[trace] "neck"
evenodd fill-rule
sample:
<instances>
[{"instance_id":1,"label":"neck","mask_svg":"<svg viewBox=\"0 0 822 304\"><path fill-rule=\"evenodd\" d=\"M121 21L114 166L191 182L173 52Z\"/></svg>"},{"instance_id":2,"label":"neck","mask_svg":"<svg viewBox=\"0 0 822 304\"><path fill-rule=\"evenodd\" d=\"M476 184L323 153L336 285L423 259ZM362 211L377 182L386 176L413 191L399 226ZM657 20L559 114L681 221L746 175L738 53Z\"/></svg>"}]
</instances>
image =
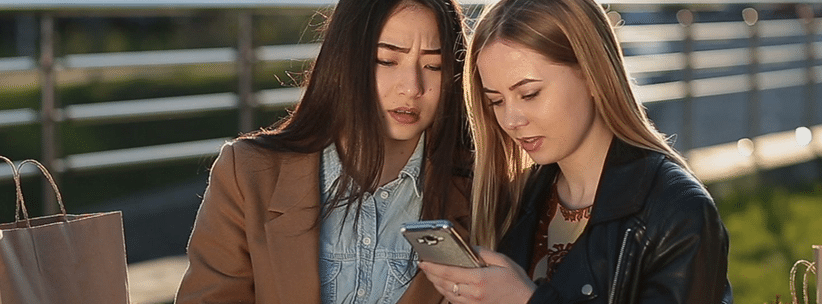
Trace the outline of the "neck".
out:
<instances>
[{"instance_id":1,"label":"neck","mask_svg":"<svg viewBox=\"0 0 822 304\"><path fill-rule=\"evenodd\" d=\"M421 135L412 139L400 141L389 139L384 140L385 147L384 162L378 185L382 186L395 179L396 179L400 171L407 163L414 151Z\"/></svg>"},{"instance_id":2,"label":"neck","mask_svg":"<svg viewBox=\"0 0 822 304\"><path fill-rule=\"evenodd\" d=\"M558 162L560 170L557 180L557 189L560 200L567 209L579 209L593 205L605 159L614 134L605 126L601 119L596 119L592 128L578 149L566 158Z\"/></svg>"}]
</instances>

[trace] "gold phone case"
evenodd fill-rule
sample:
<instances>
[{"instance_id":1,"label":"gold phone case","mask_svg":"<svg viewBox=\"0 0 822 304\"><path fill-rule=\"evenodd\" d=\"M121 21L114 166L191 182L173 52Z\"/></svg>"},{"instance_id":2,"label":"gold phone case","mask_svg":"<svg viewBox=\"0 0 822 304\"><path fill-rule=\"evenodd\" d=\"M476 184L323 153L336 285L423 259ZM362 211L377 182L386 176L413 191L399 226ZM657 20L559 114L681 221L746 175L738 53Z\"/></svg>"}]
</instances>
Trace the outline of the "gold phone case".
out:
<instances>
[{"instance_id":1,"label":"gold phone case","mask_svg":"<svg viewBox=\"0 0 822 304\"><path fill-rule=\"evenodd\" d=\"M420 260L441 264L471 268L484 267L485 264L464 240L460 236L454 229L449 220L430 220L417 222L405 223L401 228L401 232L419 255Z\"/></svg>"}]
</instances>

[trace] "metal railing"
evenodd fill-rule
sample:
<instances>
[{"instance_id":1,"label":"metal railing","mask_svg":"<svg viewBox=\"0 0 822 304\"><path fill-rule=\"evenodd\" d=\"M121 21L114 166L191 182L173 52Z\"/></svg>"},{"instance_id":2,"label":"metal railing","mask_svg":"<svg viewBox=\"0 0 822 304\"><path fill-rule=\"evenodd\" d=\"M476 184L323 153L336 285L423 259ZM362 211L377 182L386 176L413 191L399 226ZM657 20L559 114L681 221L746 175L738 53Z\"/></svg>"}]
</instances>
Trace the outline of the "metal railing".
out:
<instances>
[{"instance_id":1,"label":"metal railing","mask_svg":"<svg viewBox=\"0 0 822 304\"><path fill-rule=\"evenodd\" d=\"M127 122L134 119L157 119L182 113L201 114L215 111L236 110L239 118L238 132L253 130L254 111L261 108L279 108L293 104L300 96L300 88L289 88L254 91L252 85L253 67L260 63L313 58L318 50L318 44L302 44L253 47L253 8L265 7L273 9L298 5L313 7L331 6L336 1L229 1L216 4L203 1L141 1L91 2L72 4L42 2L34 3L0 2L0 10L33 10L38 14L41 29L39 58L23 57L0 58L0 73L38 70L42 106L38 109L25 108L0 111L0 127L40 124L42 161L54 174L130 164L154 163L216 154L225 138L71 155L57 155L55 147L60 140L55 131L58 124L69 122ZM752 152L733 164L743 164L752 171L763 166L761 153L754 153L762 144L756 139L765 136L759 125L761 93L767 90L804 87L805 116L795 126L813 131L819 109L816 86L822 82L820 29L822 21L814 16L819 6L812 1L793 1L799 19L758 20L754 7L771 5L769 1L726 1L749 4L747 9L737 12L745 22L694 22L697 13L684 8L677 13L677 23L644 25L622 25L616 31L626 51L626 68L638 79L651 79L664 73L676 73L673 79L636 85L636 94L647 105L672 101L682 103L683 123L678 133L679 147L696 162L705 155L717 152L695 142L695 99L742 93L750 94L746 105L750 117L745 140L729 143L736 153L743 146ZM58 58L54 56L54 24L60 10L70 10L76 15L80 11L91 16L111 7L149 12L153 9L195 9L205 8L235 11L238 16L237 46L233 48L223 48L66 55ZM106 102L55 107L56 75L68 70L139 68L210 63L235 64L238 78L238 91L202 95ZM694 44L730 40L748 41L746 46L715 49L695 49ZM602 1L627 11L633 6L659 6L675 3L663 1ZM664 52L627 54L648 44L672 46ZM817 157L821 140L812 136L803 149L810 149L809 157ZM761 41L775 37L793 37L793 42L774 45L759 45ZM704 71L736 69L740 72L698 78ZM705 180L728 178L721 172L704 176ZM10 171L0 167L0 180L10 178ZM44 201L46 212L53 212L54 201ZM762 68L781 64L794 66L767 70ZM717 165L695 165L697 171ZM678 1L688 5L704 1ZM746 171L735 167L730 169L737 173ZM473 5L489 1L471 1ZM35 173L24 169L23 175ZM618 12L611 17L620 19ZM815 137L821 132L810 132Z\"/></svg>"}]
</instances>

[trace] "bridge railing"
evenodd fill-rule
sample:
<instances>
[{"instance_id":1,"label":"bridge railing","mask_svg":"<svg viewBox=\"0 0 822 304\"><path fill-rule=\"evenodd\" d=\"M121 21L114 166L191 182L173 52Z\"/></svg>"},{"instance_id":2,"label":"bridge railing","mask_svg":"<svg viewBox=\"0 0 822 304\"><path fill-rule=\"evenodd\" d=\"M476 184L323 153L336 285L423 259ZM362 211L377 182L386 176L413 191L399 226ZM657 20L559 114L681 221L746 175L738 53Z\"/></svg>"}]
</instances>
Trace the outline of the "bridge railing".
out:
<instances>
[{"instance_id":1,"label":"bridge railing","mask_svg":"<svg viewBox=\"0 0 822 304\"><path fill-rule=\"evenodd\" d=\"M299 87L254 91L252 84L253 67L262 63L292 60L311 60L320 48L317 43L256 46L253 40L255 8L275 9L294 6L325 7L333 5L335 1L228 1L216 4L206 1L112 1L75 4L44 1L33 3L0 1L0 11L35 13L39 22L39 58L27 57L0 58L0 79L11 79L17 73L37 73L41 95L40 108L0 109L0 128L25 125L40 125L41 160L54 174L130 164L157 164L170 160L214 155L225 138L59 156L55 148L60 140L55 130L59 124L69 122L106 123L153 119L171 119L181 113L200 115L216 111L236 111L239 122L237 132L253 130L254 112L262 108L282 108L293 104L301 96ZM696 172L708 182L815 158L822 150L822 131L818 125L820 109L818 88L822 78L820 29L819 6L812 1L796 1L781 6L793 17L760 20L758 12L773 10L775 6L768 1L689 2L637 1L602 1L611 7L610 15L614 22L668 5L679 5L674 22L643 24L630 23L618 26L617 33L626 53L626 66L637 80L636 94L651 111L652 117L663 131L677 134L677 147L688 156ZM67 10L73 15L100 16L113 8L130 11L130 15L149 14L158 9L168 10L215 9L237 14L237 47L133 52L55 55L55 21ZM237 91L200 95L55 106L56 75L70 71L96 70L133 71L160 66L180 66L211 63L234 64L238 78ZM782 130L763 129L763 93L782 89L799 90L803 105L793 128ZM735 138L721 142L702 139L712 128L706 126L705 107L727 108L747 112L744 131ZM740 16L738 21L696 22L701 14L714 9L727 11L729 6L741 8L727 14ZM729 107L718 106L720 99L733 94L745 94L745 101ZM0 167L0 180L10 178L10 171ZM46 211L53 211L54 202L45 201ZM469 1L468 6L482 4L488 1ZM660 117L653 117L655 108L676 110L659 110ZM710 47L711 43L725 44L720 48ZM25 169L23 175L35 173ZM780 43L767 42L776 38Z\"/></svg>"}]
</instances>

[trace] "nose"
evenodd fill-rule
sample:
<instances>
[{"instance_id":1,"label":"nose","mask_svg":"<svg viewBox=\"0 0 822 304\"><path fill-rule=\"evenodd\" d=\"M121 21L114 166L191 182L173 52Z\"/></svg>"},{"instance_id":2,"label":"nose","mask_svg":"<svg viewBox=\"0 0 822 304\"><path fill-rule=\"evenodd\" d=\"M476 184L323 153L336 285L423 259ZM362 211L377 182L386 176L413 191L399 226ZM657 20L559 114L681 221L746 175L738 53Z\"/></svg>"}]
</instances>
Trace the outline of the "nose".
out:
<instances>
[{"instance_id":1,"label":"nose","mask_svg":"<svg viewBox=\"0 0 822 304\"><path fill-rule=\"evenodd\" d=\"M425 89L424 87L422 71L419 67L415 66L408 66L403 68L403 71L400 73L397 86L400 94L413 97L420 97L423 93Z\"/></svg>"},{"instance_id":2,"label":"nose","mask_svg":"<svg viewBox=\"0 0 822 304\"><path fill-rule=\"evenodd\" d=\"M514 105L509 104L504 106L503 116L499 124L504 128L512 130L519 128L528 124L528 120L524 112L521 108Z\"/></svg>"}]
</instances>

